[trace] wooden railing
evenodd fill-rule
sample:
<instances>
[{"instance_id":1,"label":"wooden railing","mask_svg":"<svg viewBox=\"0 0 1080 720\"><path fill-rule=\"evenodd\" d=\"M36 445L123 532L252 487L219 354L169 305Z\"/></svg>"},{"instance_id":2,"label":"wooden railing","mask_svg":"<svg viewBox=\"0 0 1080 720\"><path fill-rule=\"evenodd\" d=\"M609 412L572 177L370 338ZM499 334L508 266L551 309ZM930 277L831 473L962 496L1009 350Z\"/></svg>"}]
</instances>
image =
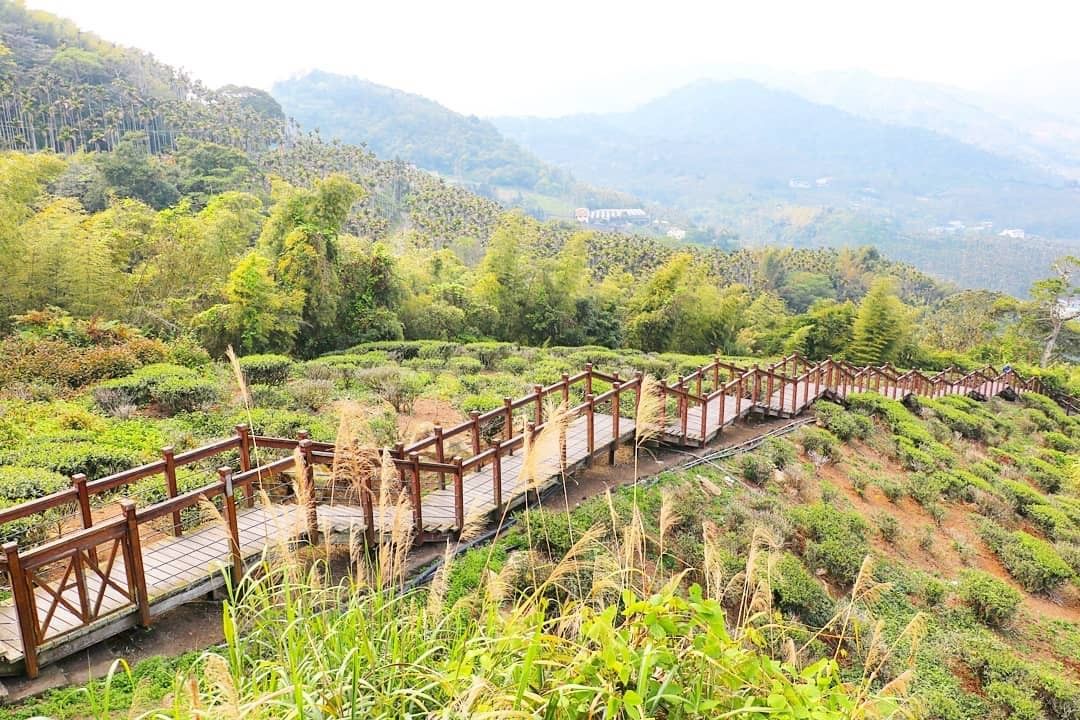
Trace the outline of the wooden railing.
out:
<instances>
[{"instance_id":1,"label":"wooden railing","mask_svg":"<svg viewBox=\"0 0 1080 720\"><path fill-rule=\"evenodd\" d=\"M15 541L4 544L0 570L8 577L17 613L27 675L36 676L42 647L54 647L71 635L84 632L106 615L135 610L138 624L148 625L153 617L142 553L143 538L164 522L171 536L183 535L183 511L211 502L220 508L228 547L223 549L233 582L238 582L244 570L238 519L241 506L252 506L258 493L288 475L289 501L304 501L296 510L296 535L310 542L319 542L317 466L333 467L339 452L332 443L316 442L301 433L296 439L254 435L246 425L238 425L234 436L182 453L165 448L159 460L95 480L76 474L70 488L0 511L0 524L74 504L82 527L36 547L22 548ZM503 489L502 462L543 431L550 418L545 399L561 407L569 421L585 417L586 461L605 448L612 463L622 433L619 420L628 412L632 417L641 395L642 373L626 379L587 368L518 399L505 398L503 406L484 413L472 412L468 420L446 429L436 426L427 437L386 450L362 449L368 465L359 482L362 490L353 500L360 506L368 541L375 542L379 531L374 509L382 489L375 485L388 458L400 483L394 490L409 495L414 536L421 543L440 534L424 530L423 499L428 492L453 484L454 533L466 526L463 478L490 465L494 506L500 508L511 499ZM120 516L95 520L95 501L153 477L161 478L167 499L140 508L129 498L119 499ZM215 479L185 492L178 491L177 470L225 460ZM611 415L611 436L597 437L594 415L605 411ZM566 430L562 424L561 466L565 466ZM261 454L279 455L252 466ZM104 610L105 596L112 593L114 601ZM56 621L59 612L68 620L62 627ZM38 608L40 599L48 598L48 607ZM597 395L596 382L608 387Z\"/></svg>"},{"instance_id":2,"label":"wooden railing","mask_svg":"<svg viewBox=\"0 0 1080 720\"><path fill-rule=\"evenodd\" d=\"M447 428L436 426L423 438L380 451L373 448L337 448L331 443L314 441L302 432L295 438L261 436L238 424L234 436L180 453L165 447L156 461L95 480L76 474L70 488L0 511L0 524L44 513L63 506L75 506L78 528L36 547L21 547L13 541L3 545L0 568L10 581L28 675L36 675L41 653L117 613L133 615L138 624L149 625L155 609L147 585L142 543L151 531L183 536L185 512L210 502L219 510L227 547L220 548L233 582L238 582L245 568L238 517L263 492L277 492L292 509L294 539L320 542L317 506L325 501L316 468L330 468L329 481L333 486L335 462L352 452L365 462L360 478L349 478L358 492L347 501L360 509L368 542L377 543L380 525L374 514L381 494L408 495L413 534L419 543L461 531L468 521L463 479L482 469L490 467L491 495L497 510L512 499L505 490L502 465L548 426L551 405L560 406L570 422L583 418L587 461L604 449L613 463L626 415L634 417L644 382L640 371L628 379L587 367L517 399L505 397L501 406L485 412L471 412L467 420ZM689 410L701 408L699 434L705 438L711 409L718 427L749 408L796 414L827 390L840 398L854 392L875 390L899 398L911 392L931 397L987 388L994 395L1008 386L1019 392L1042 389L1037 379L1023 379L1013 371L1002 373L990 367L962 374L953 368L928 376L914 369L903 373L890 365L859 368L835 359L814 363L794 354L767 366L744 368L719 359L660 387L664 425L673 420L684 443L690 433ZM94 518L101 500L125 493L137 483L159 477L166 499L140 507L129 497L120 498L118 516ZM452 486L453 522L448 529L426 529L423 497ZM213 478L181 493L178 472L198 468L210 473ZM597 437L595 416L606 411L611 417L610 436ZM394 488L381 487L382 465L391 461ZM566 466L566 425L562 424L560 465Z\"/></svg>"},{"instance_id":3,"label":"wooden railing","mask_svg":"<svg viewBox=\"0 0 1080 720\"><path fill-rule=\"evenodd\" d=\"M713 362L662 386L664 422L670 428L673 420L675 436L685 445L693 430L699 443L704 443L709 434L709 411L714 413L716 431L721 432L730 409L737 418L747 409L756 409L766 413L798 414L825 390L842 398L853 392L878 392L892 399L901 399L911 394L934 398L952 394L964 394L982 389L994 396L1008 387L1018 392L1044 391L1039 378L1023 378L1014 371L1000 372L990 366L964 373L954 366L929 376L918 370L901 371L889 363L879 366L857 367L846 361L831 358L814 364L800 355L792 354L764 367L744 368L718 358ZM1054 399L1068 412L1080 409L1080 402L1067 396ZM690 428L690 410L698 408L698 427ZM711 390L702 381L711 377ZM730 379L721 383L721 372Z\"/></svg>"}]
</instances>

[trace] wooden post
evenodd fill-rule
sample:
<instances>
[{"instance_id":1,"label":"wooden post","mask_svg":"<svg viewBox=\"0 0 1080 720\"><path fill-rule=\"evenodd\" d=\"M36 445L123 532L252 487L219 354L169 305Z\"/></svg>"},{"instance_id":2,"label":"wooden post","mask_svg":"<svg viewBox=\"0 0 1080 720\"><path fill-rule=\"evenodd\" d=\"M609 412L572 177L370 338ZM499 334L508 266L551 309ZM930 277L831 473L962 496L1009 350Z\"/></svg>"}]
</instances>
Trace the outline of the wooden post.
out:
<instances>
[{"instance_id":1,"label":"wooden post","mask_svg":"<svg viewBox=\"0 0 1080 720\"><path fill-rule=\"evenodd\" d=\"M128 498L122 498L119 503L125 519L126 532L125 555L125 567L127 572L129 593L137 603L139 617L139 624L148 628L151 620L148 593L146 584L140 535L136 515L136 507L134 502Z\"/></svg>"},{"instance_id":2,"label":"wooden post","mask_svg":"<svg viewBox=\"0 0 1080 720\"><path fill-rule=\"evenodd\" d=\"M250 428L245 424L238 424L235 427L239 440L240 454L240 468L241 472L245 472L251 469L251 445L252 445Z\"/></svg>"},{"instance_id":3,"label":"wooden post","mask_svg":"<svg viewBox=\"0 0 1080 720\"><path fill-rule=\"evenodd\" d=\"M457 529L459 534L464 530L465 524L464 496L463 479L463 459L459 456L454 456L451 462L455 467L453 482L454 484L454 500L455 518Z\"/></svg>"},{"instance_id":4,"label":"wooden post","mask_svg":"<svg viewBox=\"0 0 1080 720\"><path fill-rule=\"evenodd\" d=\"M771 403L773 395L773 375L770 371L767 375L766 390L766 405L771 407ZM781 412L783 409L783 399L781 396L780 408Z\"/></svg>"},{"instance_id":5,"label":"wooden post","mask_svg":"<svg viewBox=\"0 0 1080 720\"><path fill-rule=\"evenodd\" d=\"M24 654L25 672L30 679L38 677L39 669L37 654L36 607L33 601L31 591L22 567L17 543L13 541L4 544L3 548L10 581Z\"/></svg>"},{"instance_id":6,"label":"wooden post","mask_svg":"<svg viewBox=\"0 0 1080 720\"><path fill-rule=\"evenodd\" d=\"M741 373L736 380L736 406L735 411L736 417L741 415L742 396L744 392L743 386L745 375Z\"/></svg>"},{"instance_id":7,"label":"wooden post","mask_svg":"<svg viewBox=\"0 0 1080 720\"><path fill-rule=\"evenodd\" d=\"M305 496L306 502L305 513L308 542L313 545L319 544L319 535L317 515L316 490L314 480L314 467L312 453L312 441L306 438L300 441L300 448L304 466L299 474L305 487Z\"/></svg>"},{"instance_id":8,"label":"wooden post","mask_svg":"<svg viewBox=\"0 0 1080 720\"><path fill-rule=\"evenodd\" d=\"M714 391L720 388L720 369L719 365L720 359L718 355L714 360L712 367L713 371L713 387Z\"/></svg>"},{"instance_id":9,"label":"wooden post","mask_svg":"<svg viewBox=\"0 0 1080 720\"><path fill-rule=\"evenodd\" d=\"M503 397L504 411L504 441L508 442L514 437L513 421L512 398L508 397Z\"/></svg>"},{"instance_id":10,"label":"wooden post","mask_svg":"<svg viewBox=\"0 0 1080 720\"><path fill-rule=\"evenodd\" d=\"M391 456L396 459L404 461L406 459L404 451L404 443L396 442ZM397 463L395 463L395 469L397 470L399 479L399 487L404 489L407 483L405 469Z\"/></svg>"},{"instance_id":11,"label":"wooden post","mask_svg":"<svg viewBox=\"0 0 1080 720\"><path fill-rule=\"evenodd\" d=\"M665 432L667 427L667 388L665 382L661 381L658 385L660 398L659 399L659 425L661 429L661 433Z\"/></svg>"},{"instance_id":12,"label":"wooden post","mask_svg":"<svg viewBox=\"0 0 1080 720\"><path fill-rule=\"evenodd\" d=\"M373 546L376 539L376 532L373 507L374 503L374 495L372 485L372 481L375 473L373 469L366 473L362 481L361 502L362 511L364 515L365 525L365 535L369 547ZM380 467L385 457L379 456ZM382 517L382 509L380 509L380 521Z\"/></svg>"},{"instance_id":13,"label":"wooden post","mask_svg":"<svg viewBox=\"0 0 1080 720\"><path fill-rule=\"evenodd\" d=\"M727 397L726 388L722 387L720 389L718 409L718 434L721 433L724 425L724 421L726 398Z\"/></svg>"},{"instance_id":14,"label":"wooden post","mask_svg":"<svg viewBox=\"0 0 1080 720\"><path fill-rule=\"evenodd\" d=\"M564 403L569 404L569 393L570 383L569 378L571 376L567 373L562 373L561 378L561 383L562 399Z\"/></svg>"},{"instance_id":15,"label":"wooden post","mask_svg":"<svg viewBox=\"0 0 1080 720\"><path fill-rule=\"evenodd\" d=\"M614 465L616 453L620 435L619 424L620 426L620 391L621 383L616 381L612 383L613 388L612 409L612 437L609 449L608 456L609 465Z\"/></svg>"},{"instance_id":16,"label":"wooden post","mask_svg":"<svg viewBox=\"0 0 1080 720\"><path fill-rule=\"evenodd\" d=\"M502 483L501 452L502 442L496 438L491 444L495 451L492 466L493 500L496 509L501 511L502 503Z\"/></svg>"},{"instance_id":17,"label":"wooden post","mask_svg":"<svg viewBox=\"0 0 1080 720\"><path fill-rule=\"evenodd\" d=\"M245 424L238 424L235 427L239 440L240 452L239 460L241 473L251 470L252 466L251 458L252 444L251 432L249 426ZM250 508L254 506L255 494L255 488L253 483L245 491L245 505Z\"/></svg>"},{"instance_id":18,"label":"wooden post","mask_svg":"<svg viewBox=\"0 0 1080 720\"><path fill-rule=\"evenodd\" d=\"M165 475L167 494L169 498L174 498L178 493L175 458L175 452L173 446L168 446L161 449L162 456L165 463L164 475ZM172 512L173 535L179 538L182 534L182 522L180 509Z\"/></svg>"},{"instance_id":19,"label":"wooden post","mask_svg":"<svg viewBox=\"0 0 1080 720\"><path fill-rule=\"evenodd\" d=\"M688 431L688 400L686 396L686 387L685 378L679 376L678 389L680 392L677 396L678 410L680 421L682 443L685 445L687 441Z\"/></svg>"},{"instance_id":20,"label":"wooden post","mask_svg":"<svg viewBox=\"0 0 1080 720\"><path fill-rule=\"evenodd\" d=\"M637 421L638 411L641 399L643 385L644 373L641 371L635 371L634 376L636 385L634 407L634 415L633 415L635 422Z\"/></svg>"},{"instance_id":21,"label":"wooden post","mask_svg":"<svg viewBox=\"0 0 1080 720\"><path fill-rule=\"evenodd\" d=\"M592 460L592 456L595 450L595 444L594 427L595 423L594 412L594 396L591 392L586 394L586 413L587 447L587 465L591 465Z\"/></svg>"},{"instance_id":22,"label":"wooden post","mask_svg":"<svg viewBox=\"0 0 1080 720\"><path fill-rule=\"evenodd\" d=\"M424 530L423 523L421 491L419 459L419 455L415 452L409 454L408 459L411 465L410 480L410 495L412 500L414 523L414 530L418 536L422 535Z\"/></svg>"},{"instance_id":23,"label":"wooden post","mask_svg":"<svg viewBox=\"0 0 1080 720\"><path fill-rule=\"evenodd\" d=\"M808 369L805 375L804 388L804 400L803 398L804 405L808 406L810 402L809 390L809 386L810 374Z\"/></svg>"},{"instance_id":24,"label":"wooden post","mask_svg":"<svg viewBox=\"0 0 1080 720\"><path fill-rule=\"evenodd\" d=\"M474 410L469 413L471 424L471 429L472 451L474 456L480 453L480 423L479 419L481 414L478 410Z\"/></svg>"},{"instance_id":25,"label":"wooden post","mask_svg":"<svg viewBox=\"0 0 1080 720\"><path fill-rule=\"evenodd\" d=\"M437 463L443 463L445 459L444 452L444 444L443 429L441 425L435 424L432 430L435 441L436 457ZM439 489L445 489L445 473L440 471L438 475Z\"/></svg>"},{"instance_id":26,"label":"wooden post","mask_svg":"<svg viewBox=\"0 0 1080 720\"><path fill-rule=\"evenodd\" d=\"M230 541L231 567L231 576L233 588L238 588L243 577L244 566L240 546L237 512L232 474L232 470L227 467L220 467L218 471L219 477L224 484L223 502L224 506L224 513Z\"/></svg>"},{"instance_id":27,"label":"wooden post","mask_svg":"<svg viewBox=\"0 0 1080 720\"><path fill-rule=\"evenodd\" d=\"M80 473L72 476L72 482L77 494L82 524L84 528L90 528L93 522L87 485L87 478L85 474ZM89 556L93 564L97 566L98 561L97 550L96 546L89 549Z\"/></svg>"},{"instance_id":28,"label":"wooden post","mask_svg":"<svg viewBox=\"0 0 1080 720\"><path fill-rule=\"evenodd\" d=\"M702 397L703 378L705 370L704 365L697 370L696 385L696 390L695 394Z\"/></svg>"},{"instance_id":29,"label":"wooden post","mask_svg":"<svg viewBox=\"0 0 1080 720\"><path fill-rule=\"evenodd\" d=\"M585 394L587 395L592 394L593 367L593 363L585 363L585 370L586 375L585 380Z\"/></svg>"},{"instance_id":30,"label":"wooden post","mask_svg":"<svg viewBox=\"0 0 1080 720\"><path fill-rule=\"evenodd\" d=\"M543 397L543 386L539 384L534 385L535 403L535 422L538 426L543 424L543 407L542 403Z\"/></svg>"}]
</instances>

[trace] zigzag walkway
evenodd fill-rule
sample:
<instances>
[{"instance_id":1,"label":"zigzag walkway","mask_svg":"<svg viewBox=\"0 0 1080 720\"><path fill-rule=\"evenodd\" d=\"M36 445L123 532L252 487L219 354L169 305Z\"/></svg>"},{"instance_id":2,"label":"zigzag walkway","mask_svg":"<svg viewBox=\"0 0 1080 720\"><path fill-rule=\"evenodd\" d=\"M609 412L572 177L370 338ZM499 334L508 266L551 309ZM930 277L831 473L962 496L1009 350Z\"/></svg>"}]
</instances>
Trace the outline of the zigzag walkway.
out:
<instances>
[{"instance_id":1,"label":"zigzag walkway","mask_svg":"<svg viewBox=\"0 0 1080 720\"><path fill-rule=\"evenodd\" d=\"M136 625L147 626L163 612L240 579L246 567L274 547L293 542L379 542L384 536L404 532L420 543L456 536L468 523L483 523L522 501L529 490L541 490L603 455L613 464L617 447L635 439L635 420L644 382L641 372L628 380L587 367L584 371L518 399L504 398L503 406L486 413L472 412L468 420L451 428L435 427L428 437L384 451L314 442L303 435L295 439L255 436L242 425L231 438L179 454L166 447L158 461L93 481L77 475L68 489L0 511L0 524L33 517L65 527L60 536L36 547L4 544L0 565L9 580L12 598L0 604L0 675L37 674L40 667ZM662 415L659 440L682 446L704 445L748 412L794 417L822 396L843 397L854 391L876 391L892 397L973 393L983 396L1040 389L1038 382L989 368L966 374L948 370L929 377L915 370L902 374L890 367L858 368L833 360L815 364L793 355L765 368L743 368L718 360L673 383L657 385ZM141 507L119 495L150 478L162 483L168 499ZM185 475L208 474L193 491L177 491ZM559 405L555 419L544 409Z\"/></svg>"}]
</instances>

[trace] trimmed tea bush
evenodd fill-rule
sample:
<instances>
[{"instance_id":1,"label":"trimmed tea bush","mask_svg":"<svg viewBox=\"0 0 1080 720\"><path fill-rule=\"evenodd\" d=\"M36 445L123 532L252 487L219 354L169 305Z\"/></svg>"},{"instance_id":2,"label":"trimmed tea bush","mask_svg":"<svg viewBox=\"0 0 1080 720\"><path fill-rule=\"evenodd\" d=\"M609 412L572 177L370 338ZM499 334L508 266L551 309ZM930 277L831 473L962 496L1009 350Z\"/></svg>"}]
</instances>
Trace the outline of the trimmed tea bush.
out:
<instances>
[{"instance_id":1,"label":"trimmed tea bush","mask_svg":"<svg viewBox=\"0 0 1080 720\"><path fill-rule=\"evenodd\" d=\"M106 476L137 465L143 460L140 456L130 450L87 441L76 442L38 442L22 447L0 453L0 464L16 464L47 469L67 477L77 473L85 473L91 480Z\"/></svg>"},{"instance_id":2,"label":"trimmed tea bush","mask_svg":"<svg viewBox=\"0 0 1080 720\"><path fill-rule=\"evenodd\" d=\"M818 580L809 572L798 558L789 553L785 553L775 567L775 576L770 578L775 604L786 614L794 614L800 616L809 626L822 627L828 622L834 611L835 604Z\"/></svg>"},{"instance_id":3,"label":"trimmed tea bush","mask_svg":"<svg viewBox=\"0 0 1080 720\"><path fill-rule=\"evenodd\" d=\"M960 578L959 595L981 621L991 627L1000 627L1008 623L1016 613L1022 599L1021 593L1006 583L985 572L978 570L966 570Z\"/></svg>"},{"instance_id":4,"label":"trimmed tea bush","mask_svg":"<svg viewBox=\"0 0 1080 720\"><path fill-rule=\"evenodd\" d=\"M989 523L984 523L981 530L988 544L992 547L1012 576L1029 592L1049 593L1073 577L1073 570L1057 553L1052 545L1023 531L1008 533Z\"/></svg>"},{"instance_id":5,"label":"trimmed tea bush","mask_svg":"<svg viewBox=\"0 0 1080 720\"><path fill-rule=\"evenodd\" d=\"M449 360L448 365L449 370L460 375L474 375L480 373L484 367L482 361L473 357L464 356L453 358Z\"/></svg>"},{"instance_id":6,"label":"trimmed tea bush","mask_svg":"<svg viewBox=\"0 0 1080 720\"><path fill-rule=\"evenodd\" d=\"M70 485L70 480L59 473L37 467L7 466L0 466L0 500L8 501L13 504L41 497L58 491Z\"/></svg>"},{"instance_id":7,"label":"trimmed tea bush","mask_svg":"<svg viewBox=\"0 0 1080 720\"><path fill-rule=\"evenodd\" d=\"M280 385L285 383L293 365L293 361L287 356L271 354L259 354L239 358L240 367L247 382L253 384Z\"/></svg>"},{"instance_id":8,"label":"trimmed tea bush","mask_svg":"<svg viewBox=\"0 0 1080 720\"><path fill-rule=\"evenodd\" d=\"M820 428L810 427L802 430L801 443L806 454L813 453L825 458L834 459L838 456L838 448L839 442L835 435L828 431Z\"/></svg>"},{"instance_id":9,"label":"trimmed tea bush","mask_svg":"<svg viewBox=\"0 0 1080 720\"><path fill-rule=\"evenodd\" d=\"M757 485L763 485L771 479L774 473L775 466L772 460L764 455L758 454L747 454L742 457L740 463L741 473L746 480Z\"/></svg>"},{"instance_id":10,"label":"trimmed tea bush","mask_svg":"<svg viewBox=\"0 0 1080 720\"><path fill-rule=\"evenodd\" d=\"M187 378L176 377L166 379L159 383L153 391L153 399L169 414L198 410L214 402L218 395L217 385L211 380L200 378Z\"/></svg>"},{"instance_id":11,"label":"trimmed tea bush","mask_svg":"<svg viewBox=\"0 0 1080 720\"><path fill-rule=\"evenodd\" d=\"M806 538L805 556L809 566L823 568L836 580L850 585L857 576L863 560L870 550L866 537L868 525L857 513L843 511L824 503L819 502L812 505L792 508L791 518L797 528Z\"/></svg>"},{"instance_id":12,"label":"trimmed tea bush","mask_svg":"<svg viewBox=\"0 0 1080 720\"><path fill-rule=\"evenodd\" d=\"M1049 447L1060 452L1067 453L1073 453L1080 452L1080 443L1059 432L1054 431L1046 433L1043 437L1045 444Z\"/></svg>"},{"instance_id":13,"label":"trimmed tea bush","mask_svg":"<svg viewBox=\"0 0 1080 720\"><path fill-rule=\"evenodd\" d=\"M783 469L795 461L797 454L795 446L790 442L782 438L769 438L762 445L761 451L771 462L776 469Z\"/></svg>"}]
</instances>

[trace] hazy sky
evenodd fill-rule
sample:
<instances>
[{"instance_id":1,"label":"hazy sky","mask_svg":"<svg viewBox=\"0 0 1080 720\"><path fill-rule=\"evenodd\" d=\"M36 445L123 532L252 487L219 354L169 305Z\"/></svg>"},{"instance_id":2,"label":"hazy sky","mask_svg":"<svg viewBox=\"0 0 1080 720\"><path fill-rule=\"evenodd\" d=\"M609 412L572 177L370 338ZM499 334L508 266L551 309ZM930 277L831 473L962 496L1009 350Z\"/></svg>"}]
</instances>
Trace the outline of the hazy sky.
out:
<instances>
[{"instance_id":1,"label":"hazy sky","mask_svg":"<svg viewBox=\"0 0 1080 720\"><path fill-rule=\"evenodd\" d=\"M430 2L411 0L306 0L302 2L207 0L161 3L145 0L28 0L27 5L63 15L109 40L151 51L161 60L182 67L211 86L234 82L269 89L273 82L314 67L349 74L431 97L460 112L480 114L553 114L631 106L671 87L709 74L708 68L729 64L770 66L794 72L853 69L984 90L1016 85L1021 68L1080 65L1080 44L1074 41L1080 10L1071 0L1011 2L836 0L793 1L745 0L618 2L581 0Z\"/></svg>"}]
</instances>

